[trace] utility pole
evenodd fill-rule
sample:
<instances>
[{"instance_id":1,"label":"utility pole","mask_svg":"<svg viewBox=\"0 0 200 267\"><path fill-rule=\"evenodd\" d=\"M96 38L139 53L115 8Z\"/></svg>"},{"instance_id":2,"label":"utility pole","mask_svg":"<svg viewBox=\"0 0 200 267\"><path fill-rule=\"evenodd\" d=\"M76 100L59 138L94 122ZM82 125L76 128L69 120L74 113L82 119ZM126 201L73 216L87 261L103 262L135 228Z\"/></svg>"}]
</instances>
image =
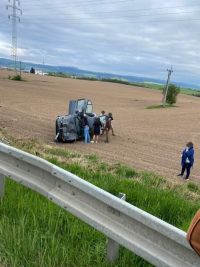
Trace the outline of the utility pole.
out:
<instances>
[{"instance_id":1,"label":"utility pole","mask_svg":"<svg viewBox=\"0 0 200 267\"><path fill-rule=\"evenodd\" d=\"M45 56L43 55L42 68L42 75L44 75L44 70L45 60Z\"/></svg>"},{"instance_id":2,"label":"utility pole","mask_svg":"<svg viewBox=\"0 0 200 267\"><path fill-rule=\"evenodd\" d=\"M22 68L21 65L21 60L20 62L20 77L21 75Z\"/></svg>"},{"instance_id":3,"label":"utility pole","mask_svg":"<svg viewBox=\"0 0 200 267\"><path fill-rule=\"evenodd\" d=\"M17 51L17 22L20 22L20 17L16 14L20 13L18 14L22 15L22 9L21 9L17 6L20 6L20 1L18 0L12 0L12 2L12 4L9 4L6 7L8 11L10 7L12 10L12 14L9 14L8 17L10 20L12 17L12 42L11 53L11 57L13 58L14 68L16 72ZM11 0L7 0L9 1L9 3L11 2Z\"/></svg>"},{"instance_id":4,"label":"utility pole","mask_svg":"<svg viewBox=\"0 0 200 267\"><path fill-rule=\"evenodd\" d=\"M172 67L171 65L171 69L167 69L168 75L167 81L166 84L165 89L163 93L163 107L165 107L166 103L167 94L168 92L168 88L170 80L171 75L173 71L172 68Z\"/></svg>"}]
</instances>

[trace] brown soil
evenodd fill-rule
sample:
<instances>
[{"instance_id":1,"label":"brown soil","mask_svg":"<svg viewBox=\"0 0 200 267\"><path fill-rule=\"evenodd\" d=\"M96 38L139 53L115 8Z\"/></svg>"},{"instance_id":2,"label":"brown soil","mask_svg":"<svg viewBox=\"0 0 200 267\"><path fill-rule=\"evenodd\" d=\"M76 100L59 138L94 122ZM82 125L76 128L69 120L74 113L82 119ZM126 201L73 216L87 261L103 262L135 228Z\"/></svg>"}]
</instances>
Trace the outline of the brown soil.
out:
<instances>
[{"instance_id":1,"label":"brown soil","mask_svg":"<svg viewBox=\"0 0 200 267\"><path fill-rule=\"evenodd\" d=\"M92 100L94 106L94 110L98 115L101 110L111 111L114 117L113 126L115 130L116 136L110 136L110 144L104 143L104 137L102 137L99 144L93 144L85 145L81 142L77 142L73 144L56 144L67 149L79 151L85 153L97 154L106 161L119 162L124 163L140 170L148 170L164 176L178 181L176 175L180 170L180 160L181 152L186 142L191 141L194 143L196 151L194 168L192 171L191 180L200 181L200 169L199 150L200 142L199 138L200 128L200 98L183 95L178 96L177 108L155 109L146 109L147 106L159 104L162 96L160 91L110 83L51 77L27 74L23 74L24 82L8 80L9 72L0 70L0 128L4 128L6 132L16 138L33 138L46 143L53 143L55 135L55 119L57 115L67 114L69 99L88 98Z\"/></svg>"}]
</instances>

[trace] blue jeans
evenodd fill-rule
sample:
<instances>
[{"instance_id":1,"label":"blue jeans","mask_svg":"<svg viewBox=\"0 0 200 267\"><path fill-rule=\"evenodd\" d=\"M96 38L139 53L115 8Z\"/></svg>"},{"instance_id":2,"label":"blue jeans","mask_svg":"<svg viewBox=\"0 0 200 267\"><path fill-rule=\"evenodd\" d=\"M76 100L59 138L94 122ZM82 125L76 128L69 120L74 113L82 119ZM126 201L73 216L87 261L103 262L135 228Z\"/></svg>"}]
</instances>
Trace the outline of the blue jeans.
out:
<instances>
[{"instance_id":1,"label":"blue jeans","mask_svg":"<svg viewBox=\"0 0 200 267\"><path fill-rule=\"evenodd\" d=\"M86 143L90 143L90 139L89 130L89 126L86 125L84 128L84 142Z\"/></svg>"}]
</instances>

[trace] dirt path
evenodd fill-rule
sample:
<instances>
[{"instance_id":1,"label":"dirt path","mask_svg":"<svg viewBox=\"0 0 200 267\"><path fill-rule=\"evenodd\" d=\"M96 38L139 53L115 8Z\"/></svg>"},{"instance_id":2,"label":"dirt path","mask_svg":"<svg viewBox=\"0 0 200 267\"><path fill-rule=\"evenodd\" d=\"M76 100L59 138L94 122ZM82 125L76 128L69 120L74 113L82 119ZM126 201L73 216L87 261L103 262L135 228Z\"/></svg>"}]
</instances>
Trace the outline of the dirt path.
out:
<instances>
[{"instance_id":1,"label":"dirt path","mask_svg":"<svg viewBox=\"0 0 200 267\"><path fill-rule=\"evenodd\" d=\"M58 144L67 149L88 153L96 154L102 157L105 161L120 162L127 164L137 169L154 171L155 173L163 175L171 179L179 179L175 176L180 170L180 156L185 143L191 140L195 145L195 164L191 179L200 182L200 156L199 152L200 142L200 98L188 96L180 95L177 108L157 109L145 109L150 105L159 104L161 99L161 92L142 88L109 83L50 77L24 74L25 82L21 82L11 81L7 79L9 73L5 71L0 71L0 128L4 128L8 133L17 138L35 138L44 142L49 143L53 142L55 134L55 119L57 115L67 114L69 100L79 98L88 98L92 100L94 107L94 111L98 114L101 110L112 111L114 118L113 124L116 134L115 138L111 136L111 142L105 145L103 138L99 144L84 145L81 141L74 144Z\"/></svg>"}]
</instances>

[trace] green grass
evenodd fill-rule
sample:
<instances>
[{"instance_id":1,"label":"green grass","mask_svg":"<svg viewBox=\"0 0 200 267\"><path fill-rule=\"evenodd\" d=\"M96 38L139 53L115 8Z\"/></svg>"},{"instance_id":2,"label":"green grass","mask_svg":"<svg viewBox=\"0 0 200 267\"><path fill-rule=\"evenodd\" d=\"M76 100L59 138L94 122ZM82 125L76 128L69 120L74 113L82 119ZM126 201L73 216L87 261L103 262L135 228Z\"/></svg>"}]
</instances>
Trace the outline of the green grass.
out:
<instances>
[{"instance_id":1,"label":"green grass","mask_svg":"<svg viewBox=\"0 0 200 267\"><path fill-rule=\"evenodd\" d=\"M71 78L71 75L66 73L59 72L57 73L53 72L49 72L48 75L49 76L59 77L64 78Z\"/></svg>"},{"instance_id":2,"label":"green grass","mask_svg":"<svg viewBox=\"0 0 200 267\"><path fill-rule=\"evenodd\" d=\"M86 158L90 161L92 162L90 163L98 163L98 157L96 155L90 154L91 155L86 155Z\"/></svg>"},{"instance_id":3,"label":"green grass","mask_svg":"<svg viewBox=\"0 0 200 267\"><path fill-rule=\"evenodd\" d=\"M147 107L147 109L161 109L159 108L163 109L166 108L170 108L177 107L177 106L169 104L166 104L165 107L161 104L157 105L152 105Z\"/></svg>"},{"instance_id":4,"label":"green grass","mask_svg":"<svg viewBox=\"0 0 200 267\"><path fill-rule=\"evenodd\" d=\"M180 92L183 94L195 96L198 96L200 94L200 90L196 90L189 88L180 88Z\"/></svg>"},{"instance_id":5,"label":"green grass","mask_svg":"<svg viewBox=\"0 0 200 267\"><path fill-rule=\"evenodd\" d=\"M49 148L51 149L46 149L45 153L46 152L48 154L50 154L56 156L60 156L66 158L76 158L78 157L79 159L80 155L78 153L70 152L66 150L57 148Z\"/></svg>"},{"instance_id":6,"label":"green grass","mask_svg":"<svg viewBox=\"0 0 200 267\"><path fill-rule=\"evenodd\" d=\"M5 196L0 202L0 262L10 267L26 266L30 267L37 266L44 267L59 266L80 267L112 267L110 266L123 267L129 266L138 267L152 266L123 247L120 250L120 254L119 258L115 264L111 264L105 261L106 245L106 237L70 214L55 205L40 195L10 180L7 180ZM94 155L82 155L62 148L41 146L34 141L25 142L21 141L14 144L33 154L38 154L43 158L77 175L91 183L115 195L121 192L126 193L126 201L186 231L192 218L200 206L199 186L193 183L181 184L175 185L168 182L163 177L157 176L149 172L138 172L127 166L120 164L110 164L103 162Z\"/></svg>"},{"instance_id":7,"label":"green grass","mask_svg":"<svg viewBox=\"0 0 200 267\"><path fill-rule=\"evenodd\" d=\"M165 85L166 84L162 84L147 82L129 82L128 80L115 78L104 78L100 79L95 76L91 76L89 75L87 76L77 76L76 79L94 81L98 81L115 83L132 86L136 86L146 88L157 90L163 90L163 88ZM191 88L188 88L180 87L180 93L193 96L199 97L200 95L200 90L196 90ZM52 76L67 78L74 78L74 76L70 74L60 73L50 73L47 75Z\"/></svg>"},{"instance_id":8,"label":"green grass","mask_svg":"<svg viewBox=\"0 0 200 267\"><path fill-rule=\"evenodd\" d=\"M200 193L200 189L198 185L191 182L187 184L187 188L192 192L196 192Z\"/></svg>"},{"instance_id":9,"label":"green grass","mask_svg":"<svg viewBox=\"0 0 200 267\"><path fill-rule=\"evenodd\" d=\"M116 175L120 178L135 178L133 177L137 176L137 172L133 169L124 165L120 164L116 164L115 166L114 164L114 170Z\"/></svg>"}]
</instances>

